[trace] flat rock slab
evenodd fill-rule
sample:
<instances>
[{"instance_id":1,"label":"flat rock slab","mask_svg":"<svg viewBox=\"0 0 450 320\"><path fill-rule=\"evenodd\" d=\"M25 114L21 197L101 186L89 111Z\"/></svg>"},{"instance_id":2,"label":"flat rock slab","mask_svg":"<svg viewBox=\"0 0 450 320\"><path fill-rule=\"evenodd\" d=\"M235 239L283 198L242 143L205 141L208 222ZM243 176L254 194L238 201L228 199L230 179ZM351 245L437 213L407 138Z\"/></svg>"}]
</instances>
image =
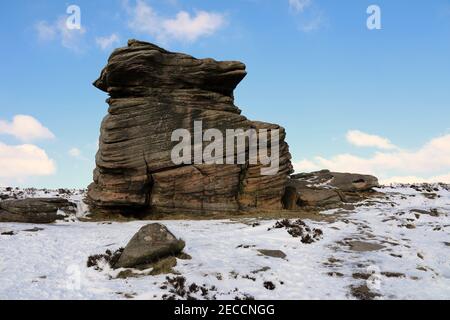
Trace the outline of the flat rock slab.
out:
<instances>
[{"instance_id":1,"label":"flat rock slab","mask_svg":"<svg viewBox=\"0 0 450 320\"><path fill-rule=\"evenodd\" d=\"M278 258L285 259L287 255L282 251L280 250L271 250L261 249L257 251L259 252L259 253L265 256L276 258Z\"/></svg>"},{"instance_id":2,"label":"flat rock slab","mask_svg":"<svg viewBox=\"0 0 450 320\"><path fill-rule=\"evenodd\" d=\"M14 231L4 231L0 233L0 235L8 236L12 236L16 234Z\"/></svg>"},{"instance_id":3,"label":"flat rock slab","mask_svg":"<svg viewBox=\"0 0 450 320\"><path fill-rule=\"evenodd\" d=\"M361 252L377 251L382 249L386 247L385 246L378 244L369 242L359 241L352 241L347 243L352 251Z\"/></svg>"},{"instance_id":4,"label":"flat rock slab","mask_svg":"<svg viewBox=\"0 0 450 320\"><path fill-rule=\"evenodd\" d=\"M77 206L65 199L57 198L28 198L30 199L14 200L8 200L0 202L0 222L38 223L37 224L54 222L63 217L57 213L60 210L64 212L75 212Z\"/></svg>"},{"instance_id":5,"label":"flat rock slab","mask_svg":"<svg viewBox=\"0 0 450 320\"><path fill-rule=\"evenodd\" d=\"M320 171L309 173L302 173L290 176L292 177L290 178L303 182L304 185L315 186L326 186L336 188L345 192L366 191L379 186L378 180L375 176L351 173L330 172L328 169Z\"/></svg>"},{"instance_id":6,"label":"flat rock slab","mask_svg":"<svg viewBox=\"0 0 450 320\"><path fill-rule=\"evenodd\" d=\"M283 200L284 204L287 209L293 209L297 207L307 207L327 209L350 207L350 210L355 210L351 203L356 203L372 197L377 194L372 189L379 186L377 178L373 176L349 173L332 172L328 170L316 171L318 172L296 174L291 176L287 183L286 191Z\"/></svg>"},{"instance_id":7,"label":"flat rock slab","mask_svg":"<svg viewBox=\"0 0 450 320\"><path fill-rule=\"evenodd\" d=\"M184 241L177 239L163 224L155 223L143 227L134 235L125 248L114 268L132 268L151 263L169 256L175 256L181 252L184 249L185 245Z\"/></svg>"},{"instance_id":8,"label":"flat rock slab","mask_svg":"<svg viewBox=\"0 0 450 320\"><path fill-rule=\"evenodd\" d=\"M24 232L37 232L45 230L42 228L34 227L36 228L26 229L22 231Z\"/></svg>"}]
</instances>

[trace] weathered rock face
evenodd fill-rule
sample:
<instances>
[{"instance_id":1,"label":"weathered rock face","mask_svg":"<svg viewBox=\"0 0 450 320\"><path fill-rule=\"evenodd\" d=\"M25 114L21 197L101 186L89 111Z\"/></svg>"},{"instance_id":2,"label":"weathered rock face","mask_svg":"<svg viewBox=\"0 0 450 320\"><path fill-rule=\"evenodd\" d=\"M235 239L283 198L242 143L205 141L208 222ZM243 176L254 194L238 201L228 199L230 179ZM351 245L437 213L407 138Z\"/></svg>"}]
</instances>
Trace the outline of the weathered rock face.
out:
<instances>
[{"instance_id":1,"label":"weathered rock face","mask_svg":"<svg viewBox=\"0 0 450 320\"><path fill-rule=\"evenodd\" d=\"M76 205L64 199L56 198L28 198L30 199L16 200L8 200L0 202L0 222L9 222L32 223L52 223L59 219L64 218L60 215L58 215L58 210L68 213L74 213L76 210Z\"/></svg>"},{"instance_id":2,"label":"weathered rock face","mask_svg":"<svg viewBox=\"0 0 450 320\"><path fill-rule=\"evenodd\" d=\"M324 170L316 172L296 174L291 176L287 183L285 195L283 201L286 209L293 209L309 207L320 208L325 209L342 207L346 204L359 202L372 195L372 189L379 186L377 177L367 175L331 172L328 170Z\"/></svg>"},{"instance_id":3,"label":"weathered rock face","mask_svg":"<svg viewBox=\"0 0 450 320\"><path fill-rule=\"evenodd\" d=\"M131 268L150 263L169 256L174 256L180 253L184 249L185 245L183 241L178 239L163 225L156 223L142 227L133 237L127 245L121 255L114 268Z\"/></svg>"},{"instance_id":4,"label":"weathered rock face","mask_svg":"<svg viewBox=\"0 0 450 320\"><path fill-rule=\"evenodd\" d=\"M246 76L245 65L239 62L220 62L210 59L197 59L184 54L169 52L152 44L131 40L127 47L115 50L94 86L110 94L108 114L102 122L99 149L96 158L96 168L94 172L94 183L89 187L88 198L92 212L142 213L188 213L199 214L230 213L255 209L281 209L286 182L292 171L289 149L285 140L285 130L277 125L249 121L234 104L233 91L240 81ZM171 158L171 151L177 143L171 141L172 132L177 129L187 129L194 136L194 121L203 121L203 131L212 128L218 129L225 135L226 129L280 129L279 172L274 175L265 176L261 174L262 164L211 164L175 165Z\"/></svg>"},{"instance_id":5,"label":"weathered rock face","mask_svg":"<svg viewBox=\"0 0 450 320\"><path fill-rule=\"evenodd\" d=\"M328 170L323 170L317 172L296 174L291 176L292 179L297 180L299 184L305 185L321 185L326 187L335 188L345 192L367 191L375 187L379 187L378 179L374 176L358 174L331 172Z\"/></svg>"}]
</instances>

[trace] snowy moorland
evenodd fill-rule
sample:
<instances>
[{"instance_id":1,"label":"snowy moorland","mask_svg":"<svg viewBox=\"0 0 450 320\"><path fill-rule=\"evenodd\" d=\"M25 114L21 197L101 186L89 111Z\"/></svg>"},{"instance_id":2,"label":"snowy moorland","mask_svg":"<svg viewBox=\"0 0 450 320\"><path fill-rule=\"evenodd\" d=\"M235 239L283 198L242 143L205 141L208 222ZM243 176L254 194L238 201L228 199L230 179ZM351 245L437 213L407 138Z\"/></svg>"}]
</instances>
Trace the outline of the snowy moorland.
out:
<instances>
[{"instance_id":1,"label":"snowy moorland","mask_svg":"<svg viewBox=\"0 0 450 320\"><path fill-rule=\"evenodd\" d=\"M448 186L440 185L416 187L398 185L376 189L385 195L362 203L353 210L335 210L323 212L317 219L301 219L316 236L310 241L302 241L302 237L293 237L285 227L275 228L277 220L257 219L212 220L198 221L158 221L168 227L172 233L186 242L185 251L192 259L178 259L174 274L150 276L144 272L128 278L117 277L122 270L113 270L105 263L99 268L87 267L87 257L123 248L134 234L150 221L114 222L82 222L77 219L86 214L86 206L82 203L83 191L72 191L65 196L56 191L16 190L8 191L0 188L0 194L14 194L18 197L35 197L66 196L79 205L77 214L57 223L46 225L36 225L13 223L0 223L0 299L267 299L450 299L450 192Z\"/></svg>"}]
</instances>

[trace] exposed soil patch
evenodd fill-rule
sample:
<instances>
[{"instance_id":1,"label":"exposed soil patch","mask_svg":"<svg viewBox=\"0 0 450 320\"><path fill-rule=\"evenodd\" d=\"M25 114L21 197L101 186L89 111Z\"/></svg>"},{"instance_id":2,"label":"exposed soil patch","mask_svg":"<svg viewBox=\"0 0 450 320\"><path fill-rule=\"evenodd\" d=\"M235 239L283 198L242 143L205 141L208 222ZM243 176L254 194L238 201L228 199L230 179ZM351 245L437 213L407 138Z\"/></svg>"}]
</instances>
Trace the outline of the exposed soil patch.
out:
<instances>
[{"instance_id":1,"label":"exposed soil patch","mask_svg":"<svg viewBox=\"0 0 450 320\"><path fill-rule=\"evenodd\" d=\"M120 295L127 299L131 299L135 298L137 294L133 292L134 293L132 293L116 292L117 295Z\"/></svg>"},{"instance_id":2,"label":"exposed soil patch","mask_svg":"<svg viewBox=\"0 0 450 320\"><path fill-rule=\"evenodd\" d=\"M405 274L396 272L381 272L382 275L389 278L405 278L406 276Z\"/></svg>"},{"instance_id":3,"label":"exposed soil patch","mask_svg":"<svg viewBox=\"0 0 450 320\"><path fill-rule=\"evenodd\" d=\"M376 298L382 296L378 294L371 291L366 284L362 284L364 285L354 286L350 287L352 296L360 300L373 300Z\"/></svg>"},{"instance_id":4,"label":"exposed soil patch","mask_svg":"<svg viewBox=\"0 0 450 320\"><path fill-rule=\"evenodd\" d=\"M410 210L411 213L415 213L419 214L428 215L434 217L439 217L440 215L439 211L436 209L432 209L428 211L426 210L416 209Z\"/></svg>"},{"instance_id":5,"label":"exposed soil patch","mask_svg":"<svg viewBox=\"0 0 450 320\"><path fill-rule=\"evenodd\" d=\"M106 250L105 254L100 254L89 256L87 262L87 267L89 268L93 267L96 270L102 270L101 266L99 265L101 262L105 262L112 268L116 263L120 257L124 249L125 248L121 248L113 252L110 249Z\"/></svg>"},{"instance_id":6,"label":"exposed soil patch","mask_svg":"<svg viewBox=\"0 0 450 320\"><path fill-rule=\"evenodd\" d=\"M306 223L299 219L292 222L287 219L283 219L285 220L277 221L273 227L268 229L268 230L285 228L290 235L295 238L301 238L301 242L305 244L310 244L319 240L323 237L323 231L320 229L312 228L308 227Z\"/></svg>"},{"instance_id":7,"label":"exposed soil patch","mask_svg":"<svg viewBox=\"0 0 450 320\"><path fill-rule=\"evenodd\" d=\"M221 295L215 286L206 286L205 284L201 285L194 283L188 284L185 277L181 276L177 276L175 277L166 277L166 280L161 287L161 289L169 291L169 294L164 294L162 297L163 300L174 300L178 299L193 300L198 300L195 296L199 296L203 299L208 300L217 300L217 295ZM234 298L236 300L254 300L254 297L248 294L244 293L240 293L238 287L224 294L237 294Z\"/></svg>"},{"instance_id":8,"label":"exposed soil patch","mask_svg":"<svg viewBox=\"0 0 450 320\"><path fill-rule=\"evenodd\" d=\"M120 272L116 278L124 279L129 278L137 278L147 276L154 276L164 274L179 274L173 269L177 264L177 260L174 256L170 256L162 259L153 263L147 265L143 265L138 267L139 270L144 270L151 269L151 272L138 272L132 269L128 269Z\"/></svg>"},{"instance_id":9,"label":"exposed soil patch","mask_svg":"<svg viewBox=\"0 0 450 320\"><path fill-rule=\"evenodd\" d=\"M245 249L257 247L254 245L240 245L235 248L244 248Z\"/></svg>"},{"instance_id":10,"label":"exposed soil patch","mask_svg":"<svg viewBox=\"0 0 450 320\"><path fill-rule=\"evenodd\" d=\"M25 232L37 232L42 231L45 229L36 227L35 228L23 230Z\"/></svg>"},{"instance_id":11,"label":"exposed soil patch","mask_svg":"<svg viewBox=\"0 0 450 320\"><path fill-rule=\"evenodd\" d=\"M256 281L256 278L249 275L245 275L241 277L244 279L250 280L254 282Z\"/></svg>"},{"instance_id":12,"label":"exposed soil patch","mask_svg":"<svg viewBox=\"0 0 450 320\"><path fill-rule=\"evenodd\" d=\"M355 279L364 280L368 280L372 275L373 274L361 273L353 273L352 277Z\"/></svg>"},{"instance_id":13,"label":"exposed soil patch","mask_svg":"<svg viewBox=\"0 0 450 320\"><path fill-rule=\"evenodd\" d=\"M248 294L243 294L243 296L242 297L238 296L235 297L235 300L239 300L243 301L247 300L248 301L252 301L256 299L252 296Z\"/></svg>"},{"instance_id":14,"label":"exposed soil patch","mask_svg":"<svg viewBox=\"0 0 450 320\"><path fill-rule=\"evenodd\" d=\"M365 252L376 251L386 248L382 245L370 242L358 241L351 241L346 243L349 245L351 250L353 251L360 252Z\"/></svg>"},{"instance_id":15,"label":"exposed soil patch","mask_svg":"<svg viewBox=\"0 0 450 320\"><path fill-rule=\"evenodd\" d=\"M271 268L267 266L260 269L256 270L255 270L250 273L254 274L261 273L261 272L265 272L271 269Z\"/></svg>"},{"instance_id":16,"label":"exposed soil patch","mask_svg":"<svg viewBox=\"0 0 450 320\"><path fill-rule=\"evenodd\" d=\"M344 274L343 274L339 272L328 272L328 274L327 272L328 276L332 277L336 277L340 278L344 277Z\"/></svg>"},{"instance_id":17,"label":"exposed soil patch","mask_svg":"<svg viewBox=\"0 0 450 320\"><path fill-rule=\"evenodd\" d=\"M422 195L428 199L433 200L437 198L438 197L440 197L435 193L422 193Z\"/></svg>"},{"instance_id":18,"label":"exposed soil patch","mask_svg":"<svg viewBox=\"0 0 450 320\"><path fill-rule=\"evenodd\" d=\"M269 281L265 281L267 282L264 282L264 287L268 290L275 290L276 287L274 283L273 285L273 282Z\"/></svg>"}]
</instances>

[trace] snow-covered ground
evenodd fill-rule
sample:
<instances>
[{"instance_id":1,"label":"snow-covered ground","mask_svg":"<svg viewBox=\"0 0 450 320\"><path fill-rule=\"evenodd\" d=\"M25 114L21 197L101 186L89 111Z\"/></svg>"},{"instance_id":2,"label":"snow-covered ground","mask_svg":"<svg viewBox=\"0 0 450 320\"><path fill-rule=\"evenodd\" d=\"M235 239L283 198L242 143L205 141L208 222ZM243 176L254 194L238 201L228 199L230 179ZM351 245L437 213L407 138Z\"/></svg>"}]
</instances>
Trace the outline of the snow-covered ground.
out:
<instances>
[{"instance_id":1,"label":"snow-covered ground","mask_svg":"<svg viewBox=\"0 0 450 320\"><path fill-rule=\"evenodd\" d=\"M254 219L209 221L157 221L164 224L176 235L186 241L185 252L191 256L192 260L179 260L175 270L186 279L186 288L193 283L209 290L203 297L201 291L189 295L202 300L206 298L229 299L252 297L259 299L352 299L366 297L381 299L450 299L450 192L440 185L430 192L403 186L378 189L386 194L384 198L371 200L351 211L336 210L324 212L328 220L303 220L309 227L323 230L321 240L306 245L283 229L268 229L274 226L275 220ZM32 225L12 223L0 224L0 247L0 299L160 299L167 296L172 286L168 284L165 275L123 279L115 279L118 272L106 268L102 271L86 267L88 256L123 247L139 229L150 221L139 221L119 223L81 222L73 218L50 225ZM286 259L260 255L259 249L280 250L286 254ZM77 192L69 197L79 203L79 215L86 209L81 204L83 192ZM20 196L54 196L57 192L28 192ZM417 208L426 212L416 212Z\"/></svg>"}]
</instances>

